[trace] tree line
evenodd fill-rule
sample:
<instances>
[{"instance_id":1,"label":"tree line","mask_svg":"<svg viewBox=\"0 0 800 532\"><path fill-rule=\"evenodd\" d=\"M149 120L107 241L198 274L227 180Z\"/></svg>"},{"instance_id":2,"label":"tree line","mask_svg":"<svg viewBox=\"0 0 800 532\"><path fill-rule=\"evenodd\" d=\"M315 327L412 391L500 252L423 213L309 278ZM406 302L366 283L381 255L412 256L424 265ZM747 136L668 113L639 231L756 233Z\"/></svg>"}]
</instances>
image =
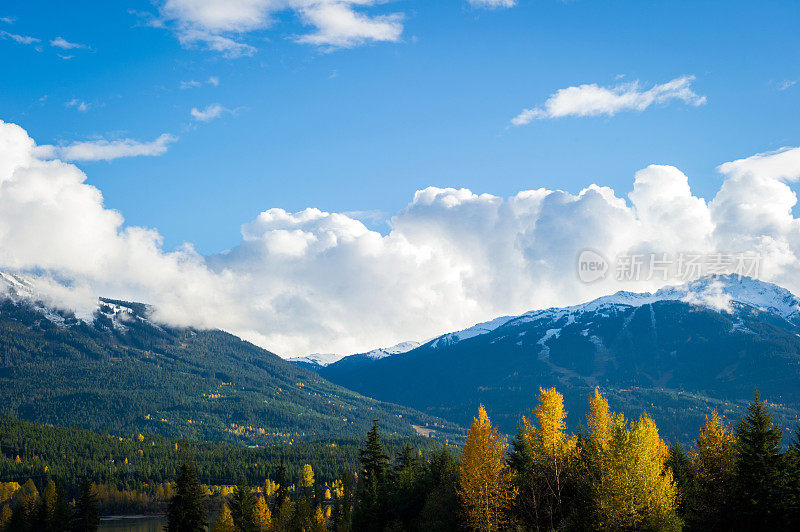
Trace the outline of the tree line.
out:
<instances>
[{"instance_id":1,"label":"tree line","mask_svg":"<svg viewBox=\"0 0 800 532\"><path fill-rule=\"evenodd\" d=\"M554 388L541 390L532 417L523 417L513 438L502 436L481 406L459 455L444 446L424 451L407 444L392 453L382 438L376 420L358 451L358 466L352 470L345 466L336 478L321 479L307 462L291 476L283 462L257 484L241 473L235 487L215 495L203 484L191 457L185 454L166 509L167 530L245 532L377 531L628 530L800 530L800 429L789 447L782 448L783 429L774 422L769 408L757 394L734 427L712 411L689 451L677 443L668 446L659 436L656 424L646 413L633 420L611 411L605 398L597 389L590 398L585 427L573 435L566 431L563 397ZM66 530L70 528L47 528L51 522L68 523L72 530L91 530L97 514L96 487L84 481L74 502L50 480L40 495L30 480L9 495L0 488L0 530Z\"/></svg>"}]
</instances>

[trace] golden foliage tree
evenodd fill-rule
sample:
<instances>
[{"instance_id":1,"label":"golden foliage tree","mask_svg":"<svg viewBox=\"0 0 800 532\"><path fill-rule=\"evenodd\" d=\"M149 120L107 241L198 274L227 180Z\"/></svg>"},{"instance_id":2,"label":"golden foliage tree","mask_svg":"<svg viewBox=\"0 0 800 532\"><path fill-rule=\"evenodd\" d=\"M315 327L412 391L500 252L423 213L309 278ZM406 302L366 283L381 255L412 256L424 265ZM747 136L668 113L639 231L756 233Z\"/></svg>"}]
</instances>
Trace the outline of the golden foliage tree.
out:
<instances>
[{"instance_id":1,"label":"golden foliage tree","mask_svg":"<svg viewBox=\"0 0 800 532\"><path fill-rule=\"evenodd\" d=\"M305 464L303 467L301 477L301 486L304 488L309 488L314 486L314 481L315 479L313 470L311 465Z\"/></svg>"},{"instance_id":2,"label":"golden foliage tree","mask_svg":"<svg viewBox=\"0 0 800 532\"><path fill-rule=\"evenodd\" d=\"M537 522L542 522L552 529L559 520L562 514L563 502L562 497L575 456L577 437L566 435L566 413L563 403L563 396L555 388L539 389L539 404L534 411L535 422L531 423L523 416L523 435L531 456L530 478L532 487L528 494L534 496L534 513L537 517Z\"/></svg>"},{"instance_id":3,"label":"golden foliage tree","mask_svg":"<svg viewBox=\"0 0 800 532\"><path fill-rule=\"evenodd\" d=\"M627 423L622 415L614 415L607 448L602 455L602 469L600 483L597 495L599 528L606 530L632 530L639 529L662 530L679 530L682 524L677 514L677 491L670 469L664 467L668 453L667 447L660 438L654 421L644 413L638 421Z\"/></svg>"},{"instance_id":4,"label":"golden foliage tree","mask_svg":"<svg viewBox=\"0 0 800 532\"><path fill-rule=\"evenodd\" d=\"M496 531L501 529L507 521L507 512L513 502L515 491L512 480L512 473L505 459L506 442L491 423L484 407L481 404L478 417L474 419L468 433L466 442L462 450L460 483L458 491L468 526L481 532Z\"/></svg>"},{"instance_id":5,"label":"golden foliage tree","mask_svg":"<svg viewBox=\"0 0 800 532\"><path fill-rule=\"evenodd\" d=\"M253 521L258 531L263 532L267 531L271 525L271 512L264 496L259 496L256 501L253 512Z\"/></svg>"},{"instance_id":6,"label":"golden foliage tree","mask_svg":"<svg viewBox=\"0 0 800 532\"><path fill-rule=\"evenodd\" d=\"M723 529L729 526L725 508L729 505L734 488L733 484L735 461L735 437L733 431L725 425L721 417L714 411L706 421L697 439L695 453L691 456L696 476L696 494L694 498L694 507L690 509L691 515L698 526L709 529Z\"/></svg>"},{"instance_id":7,"label":"golden foliage tree","mask_svg":"<svg viewBox=\"0 0 800 532\"><path fill-rule=\"evenodd\" d=\"M611 430L613 422L608 403L604 396L595 388L594 393L589 400L589 412L587 415L587 423L590 439L594 444L598 450L603 451L607 449L611 436Z\"/></svg>"},{"instance_id":8,"label":"golden foliage tree","mask_svg":"<svg viewBox=\"0 0 800 532\"><path fill-rule=\"evenodd\" d=\"M212 530L214 532L236 532L236 528L234 524L233 517L227 504L224 504L217 518L214 523Z\"/></svg>"}]
</instances>

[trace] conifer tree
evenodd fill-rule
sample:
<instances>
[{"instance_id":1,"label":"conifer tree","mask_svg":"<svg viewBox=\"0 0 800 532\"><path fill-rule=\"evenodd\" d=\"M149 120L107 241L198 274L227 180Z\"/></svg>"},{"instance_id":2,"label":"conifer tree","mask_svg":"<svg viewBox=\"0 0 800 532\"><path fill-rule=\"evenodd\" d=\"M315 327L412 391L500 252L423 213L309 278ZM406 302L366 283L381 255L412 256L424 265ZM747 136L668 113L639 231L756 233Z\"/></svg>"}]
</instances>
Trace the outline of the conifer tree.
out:
<instances>
[{"instance_id":1,"label":"conifer tree","mask_svg":"<svg viewBox=\"0 0 800 532\"><path fill-rule=\"evenodd\" d=\"M354 527L358 530L383 530L386 523L386 484L389 460L384 450L378 427L378 420L373 420L373 425L369 432L364 447L358 452L362 468L360 478L358 497L360 503L353 517Z\"/></svg>"},{"instance_id":2,"label":"conifer tree","mask_svg":"<svg viewBox=\"0 0 800 532\"><path fill-rule=\"evenodd\" d=\"M52 525L52 529L59 531L69 530L72 516L72 507L70 499L67 492L63 486L57 486L57 496L56 505L53 517Z\"/></svg>"},{"instance_id":3,"label":"conifer tree","mask_svg":"<svg viewBox=\"0 0 800 532\"><path fill-rule=\"evenodd\" d=\"M787 529L794 530L800 529L800 426L798 426L795 431L793 442L788 450L785 454L785 477L786 481L784 486L783 505L783 510L785 513Z\"/></svg>"},{"instance_id":4,"label":"conifer tree","mask_svg":"<svg viewBox=\"0 0 800 532\"><path fill-rule=\"evenodd\" d=\"M460 473L459 494L467 524L470 528L483 532L497 531L504 527L508 521L508 516L516 494L516 488L513 484L512 473L505 460L506 442L491 423L483 405L481 404L478 417L474 419L467 436L466 442L462 450Z\"/></svg>"},{"instance_id":5,"label":"conifer tree","mask_svg":"<svg viewBox=\"0 0 800 532\"><path fill-rule=\"evenodd\" d=\"M773 423L772 416L756 390L754 398L747 406L747 412L736 428L736 461L735 470L736 506L738 511L736 527L751 530L780 527L782 516L780 509L782 485L781 429Z\"/></svg>"},{"instance_id":6,"label":"conifer tree","mask_svg":"<svg viewBox=\"0 0 800 532\"><path fill-rule=\"evenodd\" d=\"M276 470L274 482L278 485L276 492L274 506L275 504L275 509L279 509L283 502L288 496L288 488L286 468L282 458L280 464Z\"/></svg>"},{"instance_id":7,"label":"conifer tree","mask_svg":"<svg viewBox=\"0 0 800 532\"><path fill-rule=\"evenodd\" d=\"M167 511L168 524L166 529L171 532L204 532L207 527L207 516L204 504L205 492L199 481L194 464L184 461L181 466L179 475L177 479L175 493L168 506Z\"/></svg>"},{"instance_id":8,"label":"conifer tree","mask_svg":"<svg viewBox=\"0 0 800 532\"><path fill-rule=\"evenodd\" d=\"M93 532L97 530L99 526L99 518L97 496L95 487L89 480L85 480L81 483L79 496L76 502L71 528L73 532Z\"/></svg>"},{"instance_id":9,"label":"conifer tree","mask_svg":"<svg viewBox=\"0 0 800 532\"><path fill-rule=\"evenodd\" d=\"M675 484L678 489L678 514L685 515L690 499L694 497L694 473L690 459L680 442L676 441L669 448L666 465L672 473Z\"/></svg>"},{"instance_id":10,"label":"conifer tree","mask_svg":"<svg viewBox=\"0 0 800 532\"><path fill-rule=\"evenodd\" d=\"M231 512L227 504L223 504L222 508L212 527L212 532L237 532L237 530L232 517Z\"/></svg>"},{"instance_id":11,"label":"conifer tree","mask_svg":"<svg viewBox=\"0 0 800 532\"><path fill-rule=\"evenodd\" d=\"M238 483L234 490L229 503L230 511L235 525L239 532L253 532L255 528L254 519L254 510L256 501L251 488L247 485L243 475L240 475Z\"/></svg>"},{"instance_id":12,"label":"conifer tree","mask_svg":"<svg viewBox=\"0 0 800 532\"><path fill-rule=\"evenodd\" d=\"M54 526L54 521L58 495L55 483L49 479L42 493L39 505L39 512L37 526L39 530L46 531L54 531L58 530Z\"/></svg>"}]
</instances>

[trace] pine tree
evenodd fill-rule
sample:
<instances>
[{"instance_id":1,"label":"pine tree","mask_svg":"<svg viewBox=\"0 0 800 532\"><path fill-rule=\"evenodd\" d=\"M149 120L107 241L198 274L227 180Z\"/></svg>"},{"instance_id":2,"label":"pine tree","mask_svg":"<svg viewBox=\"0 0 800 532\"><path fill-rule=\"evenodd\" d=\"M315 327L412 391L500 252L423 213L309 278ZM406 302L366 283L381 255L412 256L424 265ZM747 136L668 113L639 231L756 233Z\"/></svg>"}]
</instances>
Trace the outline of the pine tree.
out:
<instances>
[{"instance_id":1,"label":"pine tree","mask_svg":"<svg viewBox=\"0 0 800 532\"><path fill-rule=\"evenodd\" d=\"M779 527L782 519L780 494L782 490L781 449L782 430L772 421L772 417L756 389L754 399L747 405L747 414L741 419L736 431L736 454L735 479L737 516L735 526L743 530L774 529Z\"/></svg>"},{"instance_id":2,"label":"pine tree","mask_svg":"<svg viewBox=\"0 0 800 532\"><path fill-rule=\"evenodd\" d=\"M786 527L790 530L796 530L800 529L800 425L795 429L794 439L789 449L785 454L785 477L786 481L784 486L783 503L783 509L786 520Z\"/></svg>"},{"instance_id":3,"label":"pine tree","mask_svg":"<svg viewBox=\"0 0 800 532\"><path fill-rule=\"evenodd\" d=\"M690 459L680 442L676 441L669 449L666 465L672 473L678 492L678 512L681 516L686 514L686 510L690 500L694 495L694 473Z\"/></svg>"},{"instance_id":4,"label":"pine tree","mask_svg":"<svg viewBox=\"0 0 800 532\"><path fill-rule=\"evenodd\" d=\"M286 468L282 458L281 462L276 471L274 480L278 487L277 487L274 505L274 509L278 510L288 496L288 488Z\"/></svg>"},{"instance_id":5,"label":"pine tree","mask_svg":"<svg viewBox=\"0 0 800 532\"><path fill-rule=\"evenodd\" d=\"M39 530L46 531L54 531L58 530L54 526L54 521L58 495L55 483L49 479L43 491L39 505L39 513L37 526Z\"/></svg>"},{"instance_id":6,"label":"pine tree","mask_svg":"<svg viewBox=\"0 0 800 532\"><path fill-rule=\"evenodd\" d=\"M205 492L199 481L194 465L185 461L181 466L179 475L177 479L175 494L168 505L167 514L168 521L167 530L171 532L204 532L207 527L207 518L204 504Z\"/></svg>"},{"instance_id":7,"label":"pine tree","mask_svg":"<svg viewBox=\"0 0 800 532\"><path fill-rule=\"evenodd\" d=\"M508 516L516 494L516 488L513 484L511 471L505 460L506 442L491 423L483 405L480 405L478 418L474 419L468 433L466 442L462 450L459 489L460 500L465 513L467 523L469 527L482 532L497 531L504 527L508 520Z\"/></svg>"},{"instance_id":8,"label":"pine tree","mask_svg":"<svg viewBox=\"0 0 800 532\"><path fill-rule=\"evenodd\" d=\"M234 524L240 532L253 532L255 528L253 520L254 510L256 501L251 489L246 483L244 477L240 476L238 484L234 489L229 505Z\"/></svg>"},{"instance_id":9,"label":"pine tree","mask_svg":"<svg viewBox=\"0 0 800 532\"><path fill-rule=\"evenodd\" d=\"M52 522L52 530L63 531L69 529L72 516L72 507L70 499L66 491L62 485L57 488L57 500Z\"/></svg>"},{"instance_id":10,"label":"pine tree","mask_svg":"<svg viewBox=\"0 0 800 532\"><path fill-rule=\"evenodd\" d=\"M722 419L716 412L712 412L711 416L706 418L706 422L697 439L695 452L692 461L696 476L696 490L687 508L690 523L699 529L712 530L728 530L732 528L734 516L730 510L732 496L734 488L735 444L734 434L724 423Z\"/></svg>"},{"instance_id":11,"label":"pine tree","mask_svg":"<svg viewBox=\"0 0 800 532\"><path fill-rule=\"evenodd\" d=\"M73 532L93 532L97 530L99 526L99 519L97 497L95 486L89 480L85 480L81 483L79 497L76 503L72 523L72 527Z\"/></svg>"},{"instance_id":12,"label":"pine tree","mask_svg":"<svg viewBox=\"0 0 800 532\"><path fill-rule=\"evenodd\" d=\"M224 504L219 514L212 527L212 532L237 532L237 530L232 517L231 512L227 504Z\"/></svg>"},{"instance_id":13,"label":"pine tree","mask_svg":"<svg viewBox=\"0 0 800 532\"><path fill-rule=\"evenodd\" d=\"M364 447L359 450L359 457L362 467L358 496L360 503L353 517L354 529L367 531L374 530L382 531L386 524L386 484L389 461L382 444L378 426L378 420L373 420L373 425L368 434Z\"/></svg>"}]
</instances>

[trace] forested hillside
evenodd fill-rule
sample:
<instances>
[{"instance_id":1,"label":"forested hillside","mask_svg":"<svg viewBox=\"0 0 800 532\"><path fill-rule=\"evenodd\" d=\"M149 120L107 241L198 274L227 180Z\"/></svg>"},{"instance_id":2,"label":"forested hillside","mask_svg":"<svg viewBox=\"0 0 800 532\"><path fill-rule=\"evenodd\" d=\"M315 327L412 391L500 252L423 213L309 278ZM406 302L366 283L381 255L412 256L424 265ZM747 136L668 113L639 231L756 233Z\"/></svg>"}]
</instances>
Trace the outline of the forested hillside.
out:
<instances>
[{"instance_id":1,"label":"forested hillside","mask_svg":"<svg viewBox=\"0 0 800 532\"><path fill-rule=\"evenodd\" d=\"M292 441L355 437L363 434L374 418L380 418L389 434L410 436L418 433L414 426L433 430L428 434L443 441L461 438L459 427L405 407L379 402L332 384L312 372L297 367L271 353L222 331L164 327L150 321L144 305L104 299L90 324L76 318L73 314L31 304L26 299L0 298L0 414L26 420L121 433L152 433L166 436L264 445Z\"/></svg>"}]
</instances>

